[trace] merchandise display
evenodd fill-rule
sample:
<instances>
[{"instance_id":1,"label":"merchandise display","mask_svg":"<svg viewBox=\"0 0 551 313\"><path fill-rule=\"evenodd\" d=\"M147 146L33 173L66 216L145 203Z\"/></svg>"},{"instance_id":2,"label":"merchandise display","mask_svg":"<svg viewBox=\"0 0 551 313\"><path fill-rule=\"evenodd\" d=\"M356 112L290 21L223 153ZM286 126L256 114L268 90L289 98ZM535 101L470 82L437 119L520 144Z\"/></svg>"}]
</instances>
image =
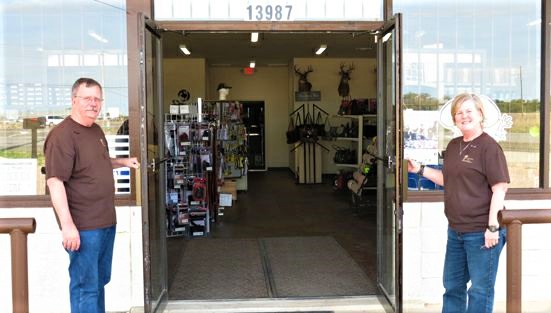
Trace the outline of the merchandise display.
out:
<instances>
[{"instance_id":1,"label":"merchandise display","mask_svg":"<svg viewBox=\"0 0 551 313\"><path fill-rule=\"evenodd\" d=\"M247 179L247 133L242 118L243 108L241 103L237 101L203 101L200 112L197 104L186 104L185 113L173 114L165 114L164 134L165 142L166 174L166 186L167 236L174 236L197 237L207 236L212 222L216 222L216 216L224 209L219 207L219 186L223 185L225 179Z\"/></svg>"},{"instance_id":2,"label":"merchandise display","mask_svg":"<svg viewBox=\"0 0 551 313\"><path fill-rule=\"evenodd\" d=\"M295 145L290 151L294 152L295 160L295 175L299 184L322 183L322 149L329 151L320 141L325 135L325 124L327 121L328 113L315 104L308 103L301 105L289 115L290 124L286 134L287 138L287 143Z\"/></svg>"},{"instance_id":3,"label":"merchandise display","mask_svg":"<svg viewBox=\"0 0 551 313\"><path fill-rule=\"evenodd\" d=\"M247 139L247 131L242 119L244 112L242 103L238 101L205 101L203 107L211 113L209 115L216 118L217 130L215 138L216 146L218 152L219 164L217 176L220 182L223 183L224 179L237 178L241 178L246 179L248 168L248 161L247 156L248 152Z\"/></svg>"},{"instance_id":4,"label":"merchandise display","mask_svg":"<svg viewBox=\"0 0 551 313\"><path fill-rule=\"evenodd\" d=\"M209 233L211 216L216 205L216 188L213 188L213 183L216 184L216 179L213 173L213 168L216 163L214 137L216 126L210 121L198 122L195 114L166 114L164 129L166 153L166 186L167 236L181 236L192 237L205 236Z\"/></svg>"}]
</instances>

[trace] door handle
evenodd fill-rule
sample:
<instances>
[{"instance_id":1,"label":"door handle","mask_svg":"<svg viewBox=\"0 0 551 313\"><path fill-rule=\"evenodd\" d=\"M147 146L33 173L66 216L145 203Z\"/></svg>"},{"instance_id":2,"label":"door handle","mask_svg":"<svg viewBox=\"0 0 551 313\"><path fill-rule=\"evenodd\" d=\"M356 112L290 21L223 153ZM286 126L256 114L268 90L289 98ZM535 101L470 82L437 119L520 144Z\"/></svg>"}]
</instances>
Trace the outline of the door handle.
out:
<instances>
[{"instance_id":1,"label":"door handle","mask_svg":"<svg viewBox=\"0 0 551 313\"><path fill-rule=\"evenodd\" d=\"M148 163L148 168L152 170L151 171L155 173L156 171L156 163L154 158L152 158L150 163Z\"/></svg>"},{"instance_id":2,"label":"door handle","mask_svg":"<svg viewBox=\"0 0 551 313\"><path fill-rule=\"evenodd\" d=\"M393 155L389 155L387 160L387 164L389 168L394 168L394 166L396 163L396 156Z\"/></svg>"},{"instance_id":3,"label":"door handle","mask_svg":"<svg viewBox=\"0 0 551 313\"><path fill-rule=\"evenodd\" d=\"M157 166L169 160L169 158L165 158L158 161L155 160L155 158L152 158L150 162L148 164L148 168L149 168L153 171L151 172L156 172Z\"/></svg>"},{"instance_id":4,"label":"door handle","mask_svg":"<svg viewBox=\"0 0 551 313\"><path fill-rule=\"evenodd\" d=\"M389 156L384 157L386 156L378 157L380 156L374 156L376 159L382 162L384 167L390 168L394 168L393 167L395 163L396 157L392 155L387 155Z\"/></svg>"}]
</instances>

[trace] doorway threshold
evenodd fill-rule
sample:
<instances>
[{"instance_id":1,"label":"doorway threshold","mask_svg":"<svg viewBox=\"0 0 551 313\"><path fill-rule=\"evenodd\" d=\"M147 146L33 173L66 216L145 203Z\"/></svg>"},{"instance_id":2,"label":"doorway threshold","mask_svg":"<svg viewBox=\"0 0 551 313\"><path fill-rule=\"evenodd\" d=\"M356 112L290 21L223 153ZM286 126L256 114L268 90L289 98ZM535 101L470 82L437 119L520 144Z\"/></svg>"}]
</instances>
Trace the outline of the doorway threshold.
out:
<instances>
[{"instance_id":1,"label":"doorway threshold","mask_svg":"<svg viewBox=\"0 0 551 313\"><path fill-rule=\"evenodd\" d=\"M385 313L384 307L380 302L377 296L371 296L338 297L334 298L294 298L260 299L232 300L169 300L162 313L248 313L297 312L324 313L361 313L365 312L376 313Z\"/></svg>"}]
</instances>

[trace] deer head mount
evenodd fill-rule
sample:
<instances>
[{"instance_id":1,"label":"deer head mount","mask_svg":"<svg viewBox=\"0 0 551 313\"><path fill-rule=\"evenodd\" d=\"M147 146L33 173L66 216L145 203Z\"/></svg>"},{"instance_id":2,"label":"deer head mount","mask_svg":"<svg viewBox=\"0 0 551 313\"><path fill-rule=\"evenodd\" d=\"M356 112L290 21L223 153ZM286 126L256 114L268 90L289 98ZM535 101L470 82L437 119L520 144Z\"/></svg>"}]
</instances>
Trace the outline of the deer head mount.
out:
<instances>
[{"instance_id":1,"label":"deer head mount","mask_svg":"<svg viewBox=\"0 0 551 313\"><path fill-rule=\"evenodd\" d=\"M351 78L350 77L351 72L355 69L353 64L350 64L347 69L344 63L340 65L340 69L339 74L341 77L338 88L338 92L341 97L348 97L350 92L350 88L348 83Z\"/></svg>"},{"instance_id":2,"label":"deer head mount","mask_svg":"<svg viewBox=\"0 0 551 313\"><path fill-rule=\"evenodd\" d=\"M308 83L307 75L312 72L313 72L313 69L310 65L303 73L300 68L295 65L294 64L294 69L295 73L299 76L298 86L298 90L301 91L311 91L312 85L309 81Z\"/></svg>"}]
</instances>

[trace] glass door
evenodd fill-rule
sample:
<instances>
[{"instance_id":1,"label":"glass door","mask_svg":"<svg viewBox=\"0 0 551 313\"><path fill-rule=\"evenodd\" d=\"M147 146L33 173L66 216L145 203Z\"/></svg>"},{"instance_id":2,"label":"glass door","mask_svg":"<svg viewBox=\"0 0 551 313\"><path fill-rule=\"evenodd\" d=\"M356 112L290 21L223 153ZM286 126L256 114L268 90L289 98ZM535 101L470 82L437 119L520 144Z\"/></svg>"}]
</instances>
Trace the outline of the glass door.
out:
<instances>
[{"instance_id":1,"label":"glass door","mask_svg":"<svg viewBox=\"0 0 551 313\"><path fill-rule=\"evenodd\" d=\"M378 265L378 286L387 301L386 306L388 312L402 312L402 187L402 161L403 148L401 107L400 109L401 93L400 70L401 66L401 50L400 27L401 15L397 14L391 20L387 21L381 31L376 35L378 60L378 152L380 159L378 163L378 177L377 196L378 208L377 217L378 229L377 233Z\"/></svg>"},{"instance_id":2,"label":"glass door","mask_svg":"<svg viewBox=\"0 0 551 313\"><path fill-rule=\"evenodd\" d=\"M159 137L162 133L162 83L161 76L162 46L161 38L155 31L154 25L144 16L140 16L140 63L141 67L140 72L140 135L141 157L141 190L142 220L144 275L144 308L146 313L160 312L167 301L167 262L164 184L164 165L161 159L164 151L163 140Z\"/></svg>"}]
</instances>

